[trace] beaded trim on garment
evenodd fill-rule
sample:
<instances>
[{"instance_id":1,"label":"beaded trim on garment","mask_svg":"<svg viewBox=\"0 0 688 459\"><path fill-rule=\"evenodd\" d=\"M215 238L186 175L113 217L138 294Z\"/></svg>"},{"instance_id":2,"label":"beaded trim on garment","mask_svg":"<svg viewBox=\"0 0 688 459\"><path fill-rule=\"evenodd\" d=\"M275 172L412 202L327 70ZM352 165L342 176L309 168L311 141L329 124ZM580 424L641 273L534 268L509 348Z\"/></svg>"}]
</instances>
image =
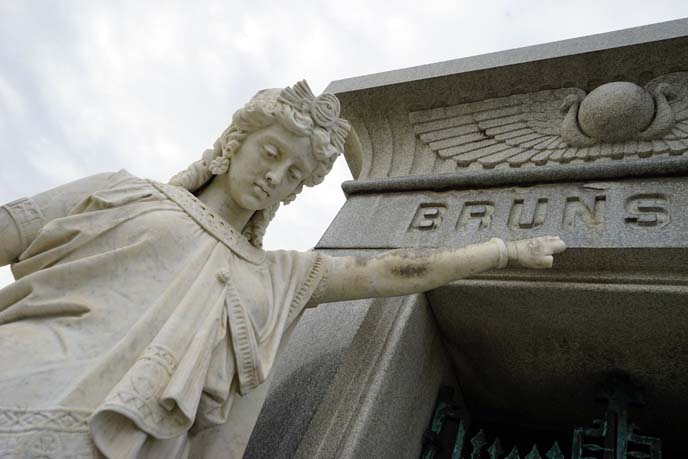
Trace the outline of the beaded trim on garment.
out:
<instances>
[{"instance_id":1,"label":"beaded trim on garment","mask_svg":"<svg viewBox=\"0 0 688 459\"><path fill-rule=\"evenodd\" d=\"M149 180L152 185L181 207L189 216L208 232L231 249L235 253L253 264L259 264L263 262L266 256L264 251L250 244L248 240L221 217L216 214L195 196L187 190L181 187L173 185L165 184Z\"/></svg>"},{"instance_id":2,"label":"beaded trim on garment","mask_svg":"<svg viewBox=\"0 0 688 459\"><path fill-rule=\"evenodd\" d=\"M46 222L39 206L30 198L23 198L1 206L6 209L16 224L20 235L22 247L22 251L28 247L31 241L33 241Z\"/></svg>"},{"instance_id":3,"label":"beaded trim on garment","mask_svg":"<svg viewBox=\"0 0 688 459\"><path fill-rule=\"evenodd\" d=\"M228 320L231 330L231 337L237 365L237 372L239 380L239 392L244 395L264 381L264 376L259 375L257 355L260 344L266 337L256 336L244 309L239 295L228 273L222 272L218 274L218 281L226 284L226 300ZM315 253L312 264L303 283L291 301L287 318L287 327L295 320L322 277L325 269L322 254Z\"/></svg>"},{"instance_id":4,"label":"beaded trim on garment","mask_svg":"<svg viewBox=\"0 0 688 459\"><path fill-rule=\"evenodd\" d=\"M0 408L0 457L14 458L35 457L50 459L76 458L83 459L97 457L97 452L89 434L88 418L90 414L85 411L61 409L34 409Z\"/></svg>"}]
</instances>

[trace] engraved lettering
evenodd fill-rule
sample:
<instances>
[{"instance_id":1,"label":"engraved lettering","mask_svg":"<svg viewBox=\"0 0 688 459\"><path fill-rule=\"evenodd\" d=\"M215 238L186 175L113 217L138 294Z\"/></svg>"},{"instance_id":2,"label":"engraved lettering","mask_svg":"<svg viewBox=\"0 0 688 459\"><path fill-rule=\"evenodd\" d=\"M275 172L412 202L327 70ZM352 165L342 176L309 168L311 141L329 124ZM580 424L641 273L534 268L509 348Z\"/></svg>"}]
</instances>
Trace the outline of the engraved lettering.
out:
<instances>
[{"instance_id":1,"label":"engraved lettering","mask_svg":"<svg viewBox=\"0 0 688 459\"><path fill-rule=\"evenodd\" d=\"M493 220L492 215L494 214L495 208L493 201L473 201L471 202L466 202L463 207L459 216L456 227L457 231L463 229L475 231L490 228L492 225Z\"/></svg>"},{"instance_id":2,"label":"engraved lettering","mask_svg":"<svg viewBox=\"0 0 688 459\"><path fill-rule=\"evenodd\" d=\"M541 227L545 221L547 213L548 198L540 198L535 201L533 200L524 201L523 199L515 199L512 205L508 221L509 228L514 230L523 229L536 229Z\"/></svg>"},{"instance_id":3,"label":"engraved lettering","mask_svg":"<svg viewBox=\"0 0 688 459\"><path fill-rule=\"evenodd\" d=\"M598 228L605 225L606 203L606 196L602 195L597 195L591 207L585 203L578 197L568 197L565 202L564 213L562 224L563 228L573 230L576 224L576 220L580 219L588 228Z\"/></svg>"},{"instance_id":4,"label":"engraved lettering","mask_svg":"<svg viewBox=\"0 0 688 459\"><path fill-rule=\"evenodd\" d=\"M418 207L410 226L409 229L414 229L423 231L434 230L438 228L442 223L443 215L446 210L446 205L439 203L421 203Z\"/></svg>"},{"instance_id":5,"label":"engraved lettering","mask_svg":"<svg viewBox=\"0 0 688 459\"><path fill-rule=\"evenodd\" d=\"M520 193L510 196L499 197L500 207L504 211L498 214L497 201L488 195L483 199L458 202L458 216L448 202L436 201L419 203L409 224L408 231L430 232L439 229L443 225L453 225L456 231L468 233L476 233L484 230L498 228L514 231L531 231L553 226L553 218L560 219L561 231L606 230L610 216L621 219L619 223L627 227L648 229L661 228L671 223L672 217L670 212L671 196L665 193L653 192L624 195L623 201L610 200L605 190L599 189L596 193L562 196L563 200L562 218L554 211L559 205L554 206L554 197L541 194L527 194Z\"/></svg>"},{"instance_id":6,"label":"engraved lettering","mask_svg":"<svg viewBox=\"0 0 688 459\"><path fill-rule=\"evenodd\" d=\"M642 228L660 228L670 223L671 219L668 211L666 207L669 202L668 196L658 193L649 193L645 194L640 194L632 196L627 199L625 209L630 216L625 217L624 221L628 226Z\"/></svg>"}]
</instances>

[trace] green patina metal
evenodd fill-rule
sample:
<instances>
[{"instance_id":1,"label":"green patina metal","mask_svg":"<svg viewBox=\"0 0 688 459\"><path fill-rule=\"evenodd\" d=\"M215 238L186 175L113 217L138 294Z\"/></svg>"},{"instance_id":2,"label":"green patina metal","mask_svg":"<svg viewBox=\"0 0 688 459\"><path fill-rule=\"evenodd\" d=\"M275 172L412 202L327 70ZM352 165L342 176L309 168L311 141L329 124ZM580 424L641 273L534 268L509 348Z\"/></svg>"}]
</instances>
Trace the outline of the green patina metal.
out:
<instances>
[{"instance_id":1,"label":"green patina metal","mask_svg":"<svg viewBox=\"0 0 688 459\"><path fill-rule=\"evenodd\" d=\"M453 388L445 386L440 389L430 427L424 436L424 445L422 459L461 459L467 434L469 422L469 417L453 399Z\"/></svg>"},{"instance_id":2,"label":"green patina metal","mask_svg":"<svg viewBox=\"0 0 688 459\"><path fill-rule=\"evenodd\" d=\"M662 459L661 439L639 434L636 427L629 419L629 406L641 404L642 400L637 389L622 375L612 375L602 387L601 396L608 402L604 419L593 421L593 427L577 427L573 429L570 459ZM526 455L521 456L517 446L513 445L506 456L499 436L493 436L481 428L471 429L470 414L452 399L453 391L450 387L442 387L438 396L431 424L424 438L424 446L421 459L542 459L537 445L533 444ZM556 440L545 454L545 459L566 459L557 441ZM469 434L476 431L469 441Z\"/></svg>"}]
</instances>

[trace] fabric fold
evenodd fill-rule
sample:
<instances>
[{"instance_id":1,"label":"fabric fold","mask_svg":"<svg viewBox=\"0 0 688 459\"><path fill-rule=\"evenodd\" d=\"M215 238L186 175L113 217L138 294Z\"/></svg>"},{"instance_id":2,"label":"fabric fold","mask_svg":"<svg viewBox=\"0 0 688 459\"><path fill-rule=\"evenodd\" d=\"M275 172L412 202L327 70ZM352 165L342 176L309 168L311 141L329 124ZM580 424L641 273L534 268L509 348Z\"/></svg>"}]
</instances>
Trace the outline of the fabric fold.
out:
<instances>
[{"instance_id":1,"label":"fabric fold","mask_svg":"<svg viewBox=\"0 0 688 459\"><path fill-rule=\"evenodd\" d=\"M13 267L20 281L0 291L0 360L4 365L0 378L0 419L19 405L28 413L55 409L71 413L90 413L89 430L94 444L105 457L186 457L190 447L189 432L207 431L214 426L223 426L222 435L232 435L234 427L226 425L237 400L266 381L284 340L323 275L323 254L287 251L265 252L247 245L247 241L184 189L152 183L121 172L113 175L106 189L99 190L78 204L67 216L50 221L41 230ZM50 431L67 450L87 449L90 439L57 429ZM6 430L19 439L9 451L20 456L40 427L25 431L13 424ZM0 446L14 437L0 429ZM256 416L261 404L250 405Z\"/></svg>"}]
</instances>

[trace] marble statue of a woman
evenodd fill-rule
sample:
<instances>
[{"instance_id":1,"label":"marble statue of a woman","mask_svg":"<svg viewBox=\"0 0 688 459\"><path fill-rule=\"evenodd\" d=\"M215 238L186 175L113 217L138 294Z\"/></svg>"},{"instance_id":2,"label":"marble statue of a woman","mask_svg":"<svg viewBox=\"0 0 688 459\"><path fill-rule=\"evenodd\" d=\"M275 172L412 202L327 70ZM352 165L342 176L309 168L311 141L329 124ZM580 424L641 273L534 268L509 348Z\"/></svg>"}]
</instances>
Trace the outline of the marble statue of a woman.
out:
<instances>
[{"instance_id":1,"label":"marble statue of a woman","mask_svg":"<svg viewBox=\"0 0 688 459\"><path fill-rule=\"evenodd\" d=\"M213 428L238 455L243 447L247 421L241 410L252 405L251 396L268 375L281 344L306 306L347 299L399 295L423 291L469 275L513 263L536 268L551 267L552 255L565 249L560 239L551 237L504 243L499 239L459 249L397 250L371 258L331 257L316 252L262 251L261 239L280 202L290 202L303 187L320 183L343 148L350 125L339 117L339 101L328 93L315 98L304 81L284 90L262 90L234 115L232 123L203 158L172 178L168 184L137 178L124 171L90 177L0 208L0 265L11 264L16 281L0 291L0 457L84 458L88 457L149 458L205 457L194 439Z\"/></svg>"}]
</instances>

